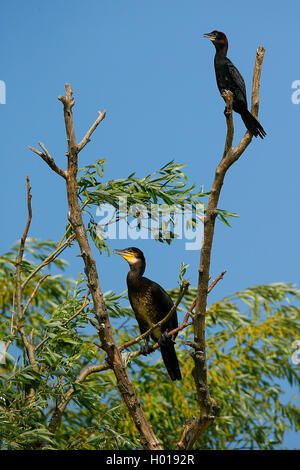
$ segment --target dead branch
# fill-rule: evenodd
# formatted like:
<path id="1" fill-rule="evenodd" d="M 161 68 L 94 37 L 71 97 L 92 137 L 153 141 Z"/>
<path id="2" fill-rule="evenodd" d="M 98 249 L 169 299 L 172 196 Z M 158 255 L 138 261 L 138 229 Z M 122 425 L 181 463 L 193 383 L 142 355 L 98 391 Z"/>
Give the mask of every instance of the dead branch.
<path id="1" fill-rule="evenodd" d="M 21 319 L 23 313 L 22 298 L 22 282 L 21 284 L 22 263 L 24 252 L 25 244 L 27 237 L 32 218 L 32 214 L 31 201 L 32 198 L 29 178 L 30 177 L 26 176 L 27 182 L 27 202 L 28 216 L 26 226 L 20 242 L 19 251 L 16 260 L 16 296 L 17 314 L 19 319 Z"/>
<path id="2" fill-rule="evenodd" d="M 22 320 L 23 312 L 23 291 L 21 279 L 22 267 L 22 262 L 24 253 L 26 238 L 27 240 L 28 233 L 32 218 L 32 214 L 31 199 L 32 199 L 30 183 L 28 175 L 26 176 L 27 182 L 27 202 L 28 216 L 26 226 L 22 238 L 21 238 L 19 251 L 16 260 L 16 306 L 18 321 Z M 19 332 L 24 345 L 29 362 L 32 366 L 33 370 L 38 371 L 38 367 L 36 361 L 33 347 L 27 337 L 24 327 L 18 324 L 17 329 Z M 31 399 L 34 395 L 34 390 L 32 387 L 27 395 L 27 399 Z"/>
<path id="3" fill-rule="evenodd" d="M 105 113 L 101 114 L 78 146 L 75 135 L 72 109 L 75 103 L 73 97 L 72 89 L 70 84 L 66 84 L 65 89 L 65 95 L 58 98 L 63 104 L 64 116 L 68 149 L 66 154 L 68 158 L 68 167 L 65 173 L 66 177 L 67 193 L 69 212 L 69 220 L 74 230 L 84 264 L 88 287 L 91 293 L 96 319 L 98 323 L 97 329 L 101 344 L 102 349 L 107 353 L 107 362 L 109 366 L 113 371 L 115 375 L 118 389 L 127 408 L 140 435 L 142 445 L 149 450 L 162 449 L 142 409 L 136 394 L 121 353 L 116 345 L 106 308 L 95 263 L 88 240 L 77 195 L 78 154 L 88 142 L 91 135 L 104 117 Z M 56 172 L 55 168 L 51 168 Z"/>
<path id="4" fill-rule="evenodd" d="M 43 151 L 43 152 L 39 150 L 29 146 L 28 148 L 33 152 L 41 157 L 48 165 L 52 170 L 65 179 L 66 179 L 66 173 L 62 169 L 57 166 L 54 160 L 45 147 L 43 143 L 39 142 L 38 142 Z"/>
<path id="5" fill-rule="evenodd" d="M 223 279 L 223 278 L 226 273 L 226 271 L 224 271 L 213 281 L 212 281 L 211 285 L 209 287 L 207 292 L 210 293 L 211 291 L 219 281 Z"/>
<path id="6" fill-rule="evenodd" d="M 20 246 L 17 258 L 16 259 L 16 293 L 17 313 L 20 319 L 22 315 L 23 308 L 22 307 L 22 295 L 21 272 L 22 271 L 21 264 L 23 259 L 25 244 L 27 237 L 32 218 L 32 214 L 31 201 L 32 198 L 31 193 L 30 181 L 28 176 L 26 176 L 27 182 L 27 199 L 28 217 L 25 229 L 20 242 Z"/>
<path id="7" fill-rule="evenodd" d="M 222 96 L 226 103 L 226 113 L 225 113 L 227 128 L 227 132 L 224 151 L 223 155 L 223 159 L 227 154 L 230 148 L 231 150 L 234 134 L 234 129 L 232 113 L 232 106 L 233 96 L 231 91 L 227 90 L 225 90 L 222 94 Z"/>
<path id="8" fill-rule="evenodd" d="M 106 114 L 106 110 L 104 110 L 101 114 L 100 110 L 98 113 L 99 115 L 98 117 L 94 123 L 88 131 L 82 140 L 78 145 L 78 152 L 80 152 L 85 146 L 89 141 L 90 143 L 90 138 L 92 134 L 103 119 L 105 118 Z"/>
<path id="9" fill-rule="evenodd" d="M 207 365 L 205 335 L 205 323 L 211 255 L 215 224 L 215 220 L 218 213 L 217 208 L 221 190 L 226 173 L 232 164 L 238 160 L 252 140 L 252 135 L 247 131 L 244 136 L 236 147 L 232 149 L 233 132 L 232 109 L 232 94 L 227 92 L 223 95 L 226 101 L 227 111 L 226 116 L 227 132 L 224 155 L 222 159 L 217 167 L 212 187 L 204 220 L 204 234 L 203 243 L 201 251 L 198 282 L 197 296 L 194 319 L 194 338 L 195 350 L 192 355 L 194 362 L 194 368 L 192 372 L 196 386 L 200 411 L 199 416 L 192 421 L 192 423 L 186 426 L 180 441 L 177 446 L 182 449 L 191 449 L 198 438 L 213 422 L 218 412 L 218 406 L 214 400 L 210 395 L 207 380 Z M 259 98 L 260 74 L 265 50 L 263 47 L 259 47 L 256 52 L 256 58 L 253 76 L 251 112 L 257 117 Z"/>

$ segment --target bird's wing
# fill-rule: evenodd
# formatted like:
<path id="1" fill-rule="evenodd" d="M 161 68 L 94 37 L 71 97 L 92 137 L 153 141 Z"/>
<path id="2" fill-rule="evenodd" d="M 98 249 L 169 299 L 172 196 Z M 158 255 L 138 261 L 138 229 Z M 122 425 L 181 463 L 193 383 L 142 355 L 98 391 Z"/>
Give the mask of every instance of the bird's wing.
<path id="1" fill-rule="evenodd" d="M 157 313 L 159 312 L 157 321 L 162 320 L 168 313 L 171 309 L 173 305 L 173 301 L 165 290 L 157 283 L 153 282 L 151 286 L 151 291 L 153 302 L 155 305 Z M 166 328 L 170 331 L 178 326 L 177 314 L 178 313 L 174 312 L 170 319 L 161 327 L 163 332 Z"/>
<path id="2" fill-rule="evenodd" d="M 231 82 L 234 83 L 234 84 L 237 89 L 235 92 L 236 93 L 237 91 L 241 93 L 243 98 L 247 104 L 246 88 L 244 80 L 242 76 L 238 70 L 228 58 L 227 57 L 227 61 L 226 61 L 228 69 L 229 74 L 231 78 Z"/>

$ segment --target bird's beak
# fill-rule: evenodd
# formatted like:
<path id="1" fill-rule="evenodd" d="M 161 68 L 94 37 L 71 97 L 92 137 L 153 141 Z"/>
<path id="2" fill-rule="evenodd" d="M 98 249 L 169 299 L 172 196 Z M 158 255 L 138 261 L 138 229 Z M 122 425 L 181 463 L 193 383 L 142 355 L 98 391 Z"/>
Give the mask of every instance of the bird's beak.
<path id="1" fill-rule="evenodd" d="M 212 41 L 212 42 L 215 41 L 216 37 L 214 34 L 210 33 L 207 33 L 203 35 L 203 37 L 208 39 Z"/>
<path id="2" fill-rule="evenodd" d="M 133 254 L 126 251 L 126 248 L 125 250 L 121 250 L 117 249 L 112 252 L 115 254 L 117 254 L 121 256 L 126 260 L 128 261 L 133 258 L 134 255 Z"/>

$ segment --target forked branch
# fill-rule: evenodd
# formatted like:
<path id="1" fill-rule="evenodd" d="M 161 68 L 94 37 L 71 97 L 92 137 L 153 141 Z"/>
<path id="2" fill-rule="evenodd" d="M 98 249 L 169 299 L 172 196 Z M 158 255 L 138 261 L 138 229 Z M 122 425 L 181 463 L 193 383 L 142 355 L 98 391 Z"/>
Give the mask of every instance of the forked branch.
<path id="1" fill-rule="evenodd" d="M 204 234 L 200 260 L 197 294 L 197 298 L 194 317 L 194 338 L 195 350 L 193 354 L 194 364 L 193 375 L 197 390 L 200 410 L 199 416 L 186 424 L 181 438 L 178 447 L 182 449 L 191 449 L 198 438 L 213 422 L 218 412 L 218 407 L 215 401 L 210 395 L 207 380 L 207 364 L 205 334 L 205 324 L 211 255 L 215 224 L 215 220 L 218 213 L 218 204 L 221 190 L 226 173 L 232 164 L 238 160 L 252 140 L 252 135 L 247 131 L 237 146 L 233 149 L 232 144 L 234 131 L 232 117 L 232 94 L 228 91 L 224 94 L 227 110 L 226 116 L 227 130 L 225 148 L 222 159 L 216 169 L 213 183 L 204 220 Z M 257 117 L 259 105 L 259 97 L 260 75 L 265 50 L 263 47 L 259 47 L 256 52 L 256 58 L 253 76 L 251 112 Z"/>
<path id="2" fill-rule="evenodd" d="M 69 211 L 69 221 L 73 228 L 83 261 L 88 287 L 92 297 L 95 316 L 97 321 L 97 329 L 102 349 L 107 353 L 107 363 L 115 375 L 118 389 L 140 435 L 141 442 L 144 447 L 151 450 L 162 449 L 142 409 L 131 381 L 121 353 L 116 345 L 106 308 L 96 266 L 89 243 L 86 229 L 83 222 L 81 209 L 78 199 L 77 188 L 78 154 L 90 140 L 91 135 L 105 117 L 105 112 L 101 113 L 95 122 L 87 132 L 81 142 L 77 144 L 75 134 L 72 109 L 75 103 L 70 83 L 65 85 L 65 95 L 58 98 L 63 104 L 66 133 L 68 149 L 66 154 L 68 159 L 68 167 L 65 173 Z M 60 415 L 70 397 L 66 397 L 66 401 L 61 404 L 61 410 L 55 409 L 51 421 L 50 428 L 53 432 L 59 423 Z M 39 155 L 46 161 L 53 171 L 57 171 L 57 166 L 50 161 Z M 69 390 L 70 396 L 72 396 L 72 390 Z"/>

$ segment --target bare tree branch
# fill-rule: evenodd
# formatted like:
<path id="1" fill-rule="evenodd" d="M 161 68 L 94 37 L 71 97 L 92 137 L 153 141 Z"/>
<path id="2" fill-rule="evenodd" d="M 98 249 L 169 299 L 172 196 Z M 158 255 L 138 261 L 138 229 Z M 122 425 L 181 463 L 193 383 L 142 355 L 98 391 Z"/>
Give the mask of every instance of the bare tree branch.
<path id="1" fill-rule="evenodd" d="M 234 128 L 233 123 L 232 110 L 233 96 L 231 91 L 227 90 L 226 90 L 221 94 L 224 99 L 226 103 L 226 110 L 225 114 L 227 126 L 227 133 L 224 151 L 223 155 L 223 159 L 227 154 L 230 149 L 231 149 L 234 135 Z"/>
<path id="2" fill-rule="evenodd" d="M 195 350 L 192 355 L 194 362 L 194 368 L 192 372 L 196 386 L 200 411 L 199 416 L 185 426 L 180 442 L 178 443 L 178 447 L 182 449 L 191 449 L 198 438 L 213 422 L 218 412 L 218 407 L 215 401 L 210 395 L 207 380 L 207 366 L 205 332 L 205 320 L 206 314 L 211 254 L 218 203 L 222 186 L 227 171 L 234 162 L 238 160 L 252 140 L 252 135 L 247 131 L 239 144 L 234 148 L 232 148 L 233 131 L 232 112 L 232 94 L 227 92 L 224 95 L 227 107 L 226 119 L 227 125 L 227 132 L 224 155 L 216 170 L 212 187 L 204 220 L 204 234 L 203 243 L 201 251 L 198 282 L 197 296 L 194 319 L 194 338 Z M 251 110 L 257 117 L 259 98 L 260 75 L 265 48 L 259 47 L 256 52 L 256 58 L 253 77 L 252 96 L 252 103 Z"/>
<path id="3" fill-rule="evenodd" d="M 256 52 L 256 58 L 253 75 L 252 89 L 251 106 L 251 112 L 254 116 L 254 117 L 258 118 L 259 102 L 259 95 L 260 79 L 263 60 L 265 52 L 265 47 L 259 46 Z M 231 164 L 235 162 L 239 158 L 250 143 L 252 139 L 251 132 L 247 131 L 244 136 L 241 140 L 239 144 L 232 150 Z"/>
<path id="4" fill-rule="evenodd" d="M 24 253 L 26 238 L 27 240 L 28 233 L 32 218 L 32 213 L 31 200 L 32 198 L 29 178 L 27 175 L 27 202 L 28 216 L 26 226 L 22 238 L 21 238 L 19 251 L 16 260 L 16 306 L 17 312 L 18 322 L 22 319 L 23 313 L 23 291 L 21 279 L 22 267 L 22 262 Z M 21 336 L 27 355 L 29 361 L 34 371 L 38 371 L 38 367 L 36 361 L 33 347 L 27 337 L 24 327 L 18 323 L 17 328 Z M 34 395 L 34 390 L 32 387 L 27 395 L 27 399 L 31 399 Z"/>
<path id="5" fill-rule="evenodd" d="M 104 110 L 101 114 L 100 110 L 98 113 L 99 115 L 98 117 L 94 123 L 88 131 L 82 140 L 78 145 L 78 152 L 80 152 L 85 146 L 89 141 L 90 143 L 90 138 L 92 134 L 103 119 L 105 118 L 106 114 L 106 110 Z"/>
<path id="6" fill-rule="evenodd" d="M 28 217 L 25 229 L 22 237 L 20 243 L 19 251 L 16 260 L 16 296 L 17 314 L 19 319 L 21 319 L 23 313 L 22 296 L 23 287 L 22 289 L 21 275 L 22 269 L 21 265 L 23 259 L 25 244 L 31 222 L 32 218 L 31 198 L 32 198 L 29 178 L 27 175 L 27 201 Z"/>
<path id="7" fill-rule="evenodd" d="M 103 118 L 103 113 L 97 120 L 87 133 L 82 142 L 78 145 L 76 141 L 74 127 L 72 109 L 74 105 L 73 92 L 70 84 L 66 84 L 65 89 L 65 96 L 60 96 L 58 99 L 63 103 L 65 124 L 68 147 L 67 155 L 68 159 L 68 168 L 66 174 L 68 204 L 69 206 L 69 220 L 74 230 L 84 264 L 88 285 L 93 301 L 95 315 L 98 323 L 98 332 L 102 348 L 107 354 L 107 363 L 114 373 L 117 381 L 117 387 L 126 405 L 136 427 L 140 435 L 142 445 L 149 450 L 162 449 L 151 427 L 139 402 L 121 353 L 116 345 L 106 308 L 100 285 L 96 264 L 92 254 L 82 216 L 77 194 L 78 153 L 87 143 L 91 135 Z"/>
<path id="8" fill-rule="evenodd" d="M 38 155 L 47 163 L 49 167 L 59 175 L 65 179 L 66 179 L 66 173 L 62 169 L 57 166 L 54 160 L 45 147 L 43 143 L 39 142 L 38 142 L 43 151 L 43 152 L 39 150 L 29 146 L 28 147 L 30 150 Z"/>
<path id="9" fill-rule="evenodd" d="M 31 201 L 32 198 L 31 193 L 30 181 L 28 176 L 26 176 L 27 182 L 27 199 L 28 217 L 25 229 L 22 237 L 20 242 L 20 246 L 18 255 L 16 259 L 16 291 L 17 311 L 19 318 L 22 316 L 22 310 L 23 312 L 22 303 L 22 294 L 21 273 L 22 269 L 21 268 L 21 264 L 23 259 L 24 251 L 25 244 L 31 222 L 32 218 L 32 214 Z"/>

